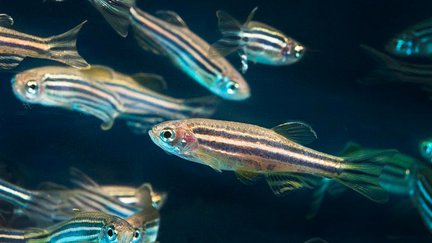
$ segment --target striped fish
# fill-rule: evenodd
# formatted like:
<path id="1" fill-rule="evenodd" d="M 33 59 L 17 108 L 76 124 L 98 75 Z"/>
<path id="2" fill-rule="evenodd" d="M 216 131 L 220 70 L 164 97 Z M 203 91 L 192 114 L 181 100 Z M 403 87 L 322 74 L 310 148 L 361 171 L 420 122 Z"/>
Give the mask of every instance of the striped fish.
<path id="1" fill-rule="evenodd" d="M 390 53 L 397 56 L 404 57 L 421 57 L 432 58 L 432 19 L 427 19 L 404 30 L 392 38 L 386 46 L 386 50 Z"/>
<path id="2" fill-rule="evenodd" d="M 151 15 L 133 6 L 130 10 L 130 21 L 139 45 L 144 49 L 167 57 L 180 69 L 200 84 L 215 94 L 225 99 L 232 100 L 244 100 L 250 96 L 249 86 L 241 75 L 226 59 L 219 55 L 215 58 L 208 58 L 208 52 L 210 45 L 191 31 L 186 25 L 184 21 L 176 13 L 169 11 L 159 11 L 156 16 Z"/>
<path id="3" fill-rule="evenodd" d="M 76 39 L 78 33 L 86 21 L 67 32 L 63 34 L 46 38 L 42 38 L 18 32 L 9 28 L 13 25 L 13 19 L 9 16 L 5 14 L 0 14 L 0 69 L 11 69 L 16 67 L 26 57 L 48 59 L 60 62 L 79 69 L 88 69 L 90 66 L 78 53 L 76 49 Z"/>
<path id="4" fill-rule="evenodd" d="M 129 224 L 135 228 L 136 232 L 141 231 L 145 233 L 140 235 L 143 237 L 141 242 L 151 243 L 149 242 L 156 242 L 158 234 L 160 223 L 160 215 L 157 209 L 152 207 L 148 207 L 126 219 Z"/>
<path id="5" fill-rule="evenodd" d="M 244 182 L 250 182 L 261 176 L 265 177 L 270 187 L 277 196 L 293 189 L 304 188 L 312 188 L 316 186 L 316 176 L 320 176 L 333 179 L 351 188 L 374 201 L 382 202 L 387 200 L 387 193 L 379 184 L 379 177 L 383 168 L 383 164 L 372 159 L 387 153 L 395 153 L 391 150 L 386 150 L 371 154 L 364 154 L 354 157 L 338 157 L 315 151 L 300 144 L 308 144 L 316 138 L 316 134 L 308 125 L 298 122 L 291 122 L 279 125 L 271 130 L 252 125 L 241 123 L 203 119 L 188 119 L 164 122 L 153 127 L 149 134 L 154 143 L 167 152 L 191 161 L 207 165 L 219 172 L 223 170 L 235 171 L 239 179 Z"/>
<path id="6" fill-rule="evenodd" d="M 0 199 L 8 202 L 12 204 L 17 208 L 15 212 L 25 215 L 38 225 L 45 226 L 45 225 L 62 221 L 69 219 L 75 214 L 75 210 L 88 211 L 97 211 L 117 216 L 122 218 L 126 218 L 142 210 L 143 207 L 151 207 L 151 203 L 138 205 L 128 204 L 124 203 L 113 197 L 104 194 L 97 184 L 81 172 L 75 169 L 71 169 L 71 181 L 79 187 L 76 189 L 70 189 L 60 186 L 51 184 L 47 184 L 38 191 L 27 190 L 0 179 Z M 150 193 L 142 191 L 141 197 L 146 198 L 150 198 Z"/>
<path id="7" fill-rule="evenodd" d="M 98 212 L 79 212 L 73 218 L 49 227 L 45 229 L 15 230 L 14 229 L 0 228 L 0 242 L 9 242 L 13 243 L 24 242 L 35 243 L 58 242 L 68 243 L 69 242 L 119 242 L 126 243 L 133 242 L 136 232 L 130 224 L 124 220 L 118 217 L 105 214 Z"/>
<path id="8" fill-rule="evenodd" d="M 292 38 L 287 36 L 279 30 L 260 22 L 252 21 L 257 9 L 257 6 L 250 14 L 245 23 L 242 24 L 226 12 L 218 10 L 217 15 L 219 22 L 219 28 L 223 36 L 223 38 L 215 43 L 210 50 L 210 57 L 215 57 L 219 54 L 224 56 L 237 51 L 242 59 L 242 70 L 244 74 L 248 68 L 248 61 L 269 65 L 273 65 L 277 66 L 284 65 L 289 65 L 297 62 L 304 56 L 305 46 Z"/>
<path id="9" fill-rule="evenodd" d="M 102 120 L 101 128 L 106 131 L 112 127 L 116 118 L 126 120 L 128 125 L 137 133 L 147 132 L 148 128 L 157 123 L 165 120 L 180 119 L 191 117 L 208 117 L 214 113 L 218 101 L 213 97 L 207 97 L 191 99 L 175 99 L 161 94 L 151 89 L 156 85 L 163 86 L 164 82 L 160 76 L 149 74 L 138 74 L 132 77 L 114 71 L 106 67 L 100 66 L 95 66 L 88 70 L 77 70 L 72 68 L 48 66 L 29 70 L 18 74 L 12 79 L 12 84 L 15 95 L 22 101 L 27 103 L 58 107 L 77 111 L 94 116 Z"/>
<path id="10" fill-rule="evenodd" d="M 414 195 L 412 199 L 420 214 L 422 218 L 425 225 L 430 232 L 432 232 L 432 169 L 425 169 L 419 171 L 416 177 L 417 179 L 415 183 L 415 191 Z"/>
<path id="11" fill-rule="evenodd" d="M 137 206 L 137 207 L 149 205 L 149 199 L 151 205 L 158 210 L 162 208 L 167 198 L 167 193 L 160 193 L 153 190 L 152 186 L 148 183 L 144 183 L 139 187 L 122 186 L 112 185 L 113 186 L 104 185 L 99 187 L 103 192 L 103 194 L 113 197 L 126 204 Z M 150 195 L 150 198 L 147 196 Z"/>

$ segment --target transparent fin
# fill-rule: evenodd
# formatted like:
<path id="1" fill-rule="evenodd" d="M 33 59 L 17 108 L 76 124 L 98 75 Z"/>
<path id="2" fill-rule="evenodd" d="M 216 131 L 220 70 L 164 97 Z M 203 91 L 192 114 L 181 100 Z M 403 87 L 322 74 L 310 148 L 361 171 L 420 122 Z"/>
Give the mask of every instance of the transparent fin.
<path id="1" fill-rule="evenodd" d="M 98 79 L 106 80 L 110 80 L 114 78 L 114 71 L 110 68 L 104 66 L 98 65 L 92 65 L 90 69 L 80 71 L 83 73 L 91 77 Z"/>
<path id="2" fill-rule="evenodd" d="M 3 69 L 12 69 L 16 67 L 21 63 L 24 58 L 23 56 L 13 55 L 0 55 L 0 68 Z"/>
<path id="3" fill-rule="evenodd" d="M 335 183 L 331 180 L 326 178 L 323 178 L 320 184 L 313 192 L 312 198 L 308 211 L 306 215 L 306 219 L 311 219 L 315 217 L 318 213 L 322 205 L 324 198 L 331 183 Z"/>
<path id="4" fill-rule="evenodd" d="M 188 28 L 188 27 L 185 21 L 176 13 L 172 11 L 160 10 L 162 11 L 157 11 L 155 14 L 157 17 L 171 24 L 175 25 L 179 27 Z"/>
<path id="5" fill-rule="evenodd" d="M 165 80 L 162 76 L 154 74 L 146 73 L 137 73 L 132 76 L 133 79 L 143 86 L 151 90 L 155 91 L 160 92 L 167 89 L 167 84 Z"/>
<path id="6" fill-rule="evenodd" d="M 212 45 L 209 51 L 209 58 L 215 58 L 221 56 L 226 56 L 236 51 L 240 48 L 241 42 L 241 36 L 240 38 L 242 28 L 242 24 L 240 23 L 230 15 L 223 11 L 219 10 L 217 13 L 219 29 L 223 37 L 218 41 Z"/>
<path id="7" fill-rule="evenodd" d="M 243 183 L 247 185 L 251 185 L 252 184 L 261 177 L 262 174 L 255 172 L 243 170 L 236 170 L 235 173 L 238 179 Z"/>
<path id="8" fill-rule="evenodd" d="M 388 200 L 388 193 L 379 185 L 379 179 L 385 165 L 383 161 L 379 157 L 384 155 L 387 156 L 398 152 L 395 150 L 384 150 L 376 152 L 362 154 L 352 157 L 345 158 L 343 166 L 343 171 L 336 177 L 334 179 L 343 184 L 356 191 L 375 202 L 383 203 Z"/>
<path id="9" fill-rule="evenodd" d="M 101 124 L 100 128 L 105 131 L 111 129 L 114 124 L 115 118 L 115 117 L 108 113 L 96 108 L 91 105 L 85 104 L 81 102 L 77 101 L 79 102 L 72 102 L 72 109 L 75 110 L 88 114 L 92 115 L 101 120 L 102 120 L 102 124 Z"/>
<path id="10" fill-rule="evenodd" d="M 77 36 L 82 27 L 87 21 L 84 22 L 67 32 L 60 35 L 47 38 L 47 40 L 49 47 L 49 58 L 66 64 L 76 68 L 83 69 L 87 69 L 91 67 L 78 53 L 76 47 Z"/>
<path id="11" fill-rule="evenodd" d="M 275 195 L 280 196 L 284 195 L 284 194 L 294 190 L 305 188 L 311 189 L 317 186 L 320 182 L 322 178 L 317 176 L 307 174 L 295 173 L 270 173 L 265 175 L 266 180 L 269 186 Z"/>
<path id="12" fill-rule="evenodd" d="M 82 172 L 82 171 L 74 167 L 70 167 L 69 169 L 70 179 L 71 183 L 81 188 L 86 188 L 90 187 L 95 188 L 99 188 L 100 186 L 99 184 L 92 179 L 86 174 Z"/>
<path id="13" fill-rule="evenodd" d="M 6 14 L 0 14 L 0 26 L 5 27 L 11 27 L 14 23 L 14 21 L 12 17 Z"/>
<path id="14" fill-rule="evenodd" d="M 114 1 L 110 0 L 99 0 L 90 2 L 98 9 L 98 11 L 102 14 L 105 19 L 111 26 L 120 36 L 125 37 L 128 35 L 128 28 L 130 23 L 129 18 L 129 10 L 132 6 L 135 0 L 118 0 Z"/>
<path id="15" fill-rule="evenodd" d="M 209 117 L 213 115 L 215 113 L 220 101 L 216 96 L 204 96 L 206 97 L 202 97 L 187 99 L 183 101 L 184 111 L 185 109 L 185 115 L 192 118 L 195 117 Z"/>
<path id="16" fill-rule="evenodd" d="M 306 145 L 311 143 L 317 139 L 317 135 L 315 131 L 307 124 L 302 122 L 286 122 L 288 123 L 281 124 L 271 129 L 275 132 L 297 143 L 301 144 Z"/>
<path id="17" fill-rule="evenodd" d="M 251 22 L 255 15 L 257 10 L 258 10 L 258 6 L 256 6 L 251 12 L 248 17 L 244 25 L 246 26 L 249 22 Z"/>
<path id="18" fill-rule="evenodd" d="M 432 170 L 430 169 L 420 170 L 417 176 L 417 179 L 415 183 L 413 200 L 422 218 L 425 225 L 430 232 L 432 232 Z"/>

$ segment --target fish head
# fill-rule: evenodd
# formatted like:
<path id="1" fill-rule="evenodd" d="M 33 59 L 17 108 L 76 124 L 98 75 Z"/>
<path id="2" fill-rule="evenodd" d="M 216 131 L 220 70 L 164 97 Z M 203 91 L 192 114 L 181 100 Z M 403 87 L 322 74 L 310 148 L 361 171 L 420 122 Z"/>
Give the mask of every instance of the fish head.
<path id="1" fill-rule="evenodd" d="M 229 100 L 244 100 L 250 97 L 250 89 L 248 84 L 241 74 L 234 69 L 230 71 L 232 72 L 227 73 L 219 78 L 218 81 L 214 82 L 215 86 L 213 87 L 213 91 L 218 95 L 223 98 Z"/>
<path id="2" fill-rule="evenodd" d="M 185 159 L 191 160 L 193 151 L 197 148 L 198 142 L 196 138 L 189 128 L 184 120 L 177 120 L 171 121 L 164 122 L 154 126 L 149 132 L 150 137 L 154 143 L 165 151 Z"/>
<path id="3" fill-rule="evenodd" d="M 44 74 L 36 69 L 26 71 L 16 74 L 11 80 L 13 91 L 16 97 L 22 101 L 26 103 L 39 103 L 42 98 L 43 94 L 43 89 L 42 85 Z"/>
<path id="4" fill-rule="evenodd" d="M 129 243 L 133 241 L 135 233 L 135 230 L 129 223 L 122 219 L 117 217 L 113 217 L 113 219 L 107 222 L 106 225 L 101 231 L 99 235 L 99 242 L 108 243 Z"/>
<path id="5" fill-rule="evenodd" d="M 417 47 L 416 46 L 416 42 L 417 44 L 416 38 L 412 33 L 408 32 L 404 33 L 402 33 L 398 35 L 394 38 L 390 40 L 388 44 L 385 47 L 386 50 L 391 53 L 397 56 L 411 56 L 416 54 Z"/>
<path id="6" fill-rule="evenodd" d="M 304 55 L 306 49 L 305 46 L 300 43 L 296 41 L 291 39 L 287 39 L 285 42 L 285 46 L 283 47 L 281 52 L 282 60 L 282 64 L 286 65 L 287 64 L 291 64 L 296 62 L 300 60 Z"/>
<path id="7" fill-rule="evenodd" d="M 420 151 L 422 156 L 429 161 L 431 161 L 432 159 L 432 142 L 431 138 L 420 143 Z"/>

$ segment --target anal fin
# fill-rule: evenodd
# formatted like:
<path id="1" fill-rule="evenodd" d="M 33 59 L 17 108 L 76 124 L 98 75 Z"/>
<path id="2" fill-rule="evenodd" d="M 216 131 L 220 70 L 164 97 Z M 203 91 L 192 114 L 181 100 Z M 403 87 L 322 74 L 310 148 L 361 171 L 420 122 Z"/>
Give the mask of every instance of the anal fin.
<path id="1" fill-rule="evenodd" d="M 281 196 L 290 191 L 300 189 L 307 188 L 311 189 L 317 186 L 321 182 L 322 178 L 317 176 L 307 174 L 295 173 L 270 173 L 265 175 L 266 180 L 269 186 L 275 195 Z"/>
<path id="2" fill-rule="evenodd" d="M 249 185 L 253 184 L 256 180 L 260 178 L 262 174 L 260 173 L 255 172 L 251 171 L 241 170 L 236 170 L 235 173 L 238 179 L 243 183 L 247 185 Z"/>
<path id="3" fill-rule="evenodd" d="M 24 58 L 23 56 L 16 55 L 12 55 L 2 54 L 4 55 L 0 55 L 0 68 L 3 69 L 12 69 L 18 66 Z"/>

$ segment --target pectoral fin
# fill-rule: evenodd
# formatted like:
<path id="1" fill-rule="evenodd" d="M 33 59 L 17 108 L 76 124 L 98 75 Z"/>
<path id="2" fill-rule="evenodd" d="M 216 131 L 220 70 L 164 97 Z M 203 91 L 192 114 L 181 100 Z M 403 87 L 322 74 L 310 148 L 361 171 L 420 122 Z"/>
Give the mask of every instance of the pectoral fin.
<path id="1" fill-rule="evenodd" d="M 0 14 L 0 26 L 5 27 L 11 27 L 14 23 L 14 21 L 12 17 L 6 14 Z"/>
<path id="2" fill-rule="evenodd" d="M 222 172 L 221 167 L 221 162 L 217 159 L 214 157 L 210 155 L 205 153 L 200 153 L 200 152 L 195 154 L 197 158 L 198 158 L 200 162 L 207 165 L 213 169 L 218 172 Z"/>
<path id="3" fill-rule="evenodd" d="M 24 58 L 23 56 L 13 55 L 0 55 L 0 68 L 3 69 L 12 69 L 18 66 Z"/>
<path id="4" fill-rule="evenodd" d="M 167 89 L 167 84 L 165 80 L 162 76 L 154 74 L 146 73 L 137 73 L 132 76 L 133 79 L 143 86 L 151 90 L 159 92 Z"/>

